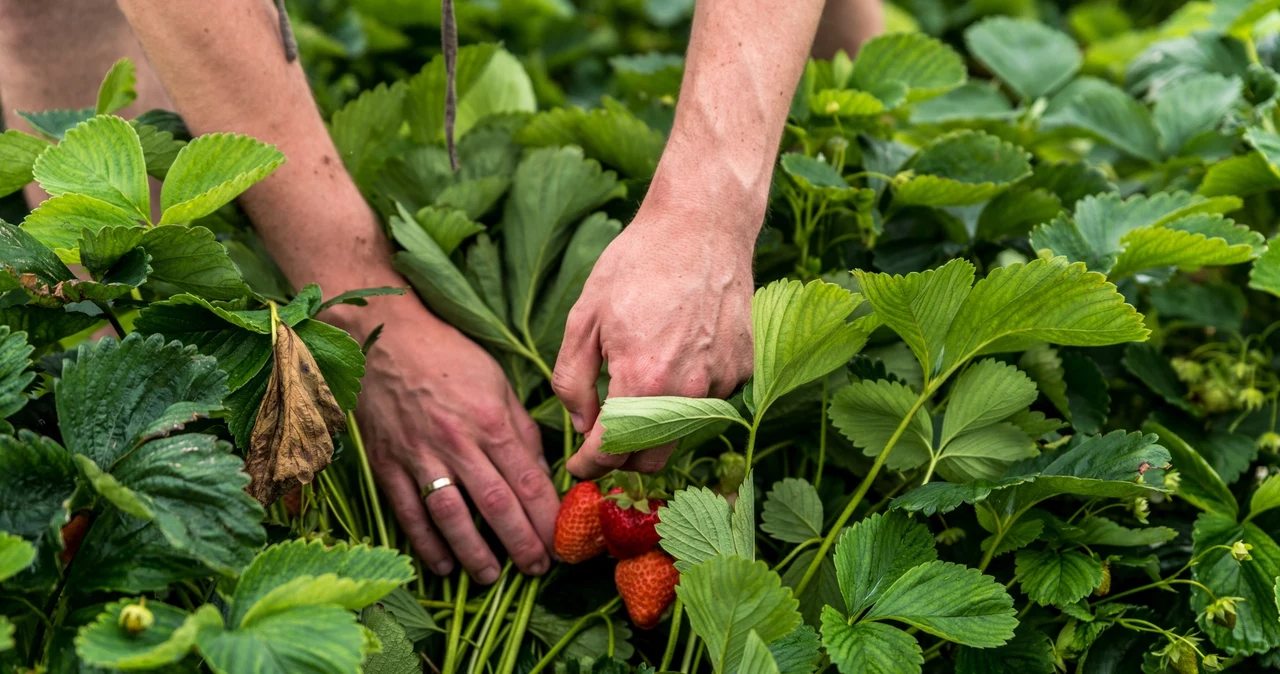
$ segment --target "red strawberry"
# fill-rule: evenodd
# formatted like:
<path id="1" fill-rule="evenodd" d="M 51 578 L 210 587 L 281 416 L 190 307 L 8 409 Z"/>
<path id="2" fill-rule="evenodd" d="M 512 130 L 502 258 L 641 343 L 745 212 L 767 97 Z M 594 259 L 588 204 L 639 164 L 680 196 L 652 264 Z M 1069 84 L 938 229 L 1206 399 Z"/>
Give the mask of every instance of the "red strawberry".
<path id="1" fill-rule="evenodd" d="M 622 487 L 614 487 L 609 492 L 609 497 L 599 501 L 599 517 L 608 551 L 617 559 L 627 559 L 648 552 L 656 547 L 660 538 L 654 526 L 659 522 L 658 509 L 664 502 L 656 498 L 633 500 Z"/>
<path id="2" fill-rule="evenodd" d="M 282 499 L 288 516 L 292 518 L 298 517 L 301 513 L 302 507 L 302 494 L 301 485 L 297 485 L 284 494 Z"/>
<path id="3" fill-rule="evenodd" d="M 65 564 L 69 563 L 75 555 L 91 523 L 90 513 L 76 513 L 70 521 L 61 528 L 61 536 L 64 547 L 63 551 L 59 553 L 59 559 Z"/>
<path id="4" fill-rule="evenodd" d="M 633 623 L 640 629 L 652 629 L 658 624 L 663 614 L 675 597 L 675 588 L 679 579 L 679 573 L 674 566 L 674 560 L 660 549 L 653 549 L 643 554 L 619 561 L 615 570 L 615 584 Z"/>
<path id="5" fill-rule="evenodd" d="M 574 486 L 564 496 L 556 520 L 554 547 L 556 554 L 563 560 L 569 563 L 578 563 L 602 554 L 606 548 L 602 533 L 599 504 L 602 500 L 599 488 L 594 482 L 583 482 Z"/>

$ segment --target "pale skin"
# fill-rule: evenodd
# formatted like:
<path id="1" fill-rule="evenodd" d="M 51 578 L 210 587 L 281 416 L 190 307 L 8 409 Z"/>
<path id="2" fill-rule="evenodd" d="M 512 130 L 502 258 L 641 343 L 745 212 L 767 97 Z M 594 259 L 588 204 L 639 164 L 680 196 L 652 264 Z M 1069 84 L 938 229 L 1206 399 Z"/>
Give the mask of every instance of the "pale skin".
<path id="1" fill-rule="evenodd" d="M 752 359 L 750 311 L 752 247 L 765 213 L 773 164 L 792 93 L 811 48 L 825 55 L 838 45 L 850 50 L 880 27 L 875 0 L 829 0 L 825 15 L 823 0 L 701 0 L 697 5 L 676 121 L 651 187 L 635 219 L 602 255 L 572 313 L 551 383 L 587 440 L 567 466 L 577 477 L 593 478 L 619 467 L 649 472 L 662 468 L 671 449 L 658 447 L 622 458 L 603 454 L 595 380 L 605 362 L 611 375 L 609 396 L 666 395 L 727 396 L 750 375 Z M 408 285 L 390 265 L 391 247 L 378 220 L 347 174 L 316 109 L 300 66 L 285 61 L 271 0 L 118 0 L 118 11 L 110 0 L 0 0 L 0 89 L 8 128 L 26 128 L 12 111 L 90 106 L 99 78 L 113 60 L 127 55 L 140 66 L 138 111 L 154 107 L 176 108 L 195 134 L 224 131 L 246 134 L 279 146 L 289 161 L 240 199 L 273 257 L 294 284 L 319 283 L 327 296 L 362 287 Z M 358 413 L 375 474 L 415 552 L 439 575 L 461 566 L 479 583 L 492 583 L 499 574 L 499 559 L 483 540 L 458 489 L 446 488 L 422 498 L 421 487 L 440 477 L 450 477 L 467 492 L 520 571 L 538 575 L 549 569 L 558 499 L 541 448 L 539 433 L 492 357 L 409 295 L 371 299 L 369 307 L 338 307 L 322 317 L 362 339 L 380 324 L 385 328 L 369 356 Z M 30 39 L 57 33 L 59 41 Z"/>

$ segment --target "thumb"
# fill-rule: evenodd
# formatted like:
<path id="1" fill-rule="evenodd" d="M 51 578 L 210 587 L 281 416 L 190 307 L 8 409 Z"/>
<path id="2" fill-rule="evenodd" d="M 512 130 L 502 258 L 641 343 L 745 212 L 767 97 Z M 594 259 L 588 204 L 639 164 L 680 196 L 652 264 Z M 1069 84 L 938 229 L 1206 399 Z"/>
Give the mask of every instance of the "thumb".
<path id="1" fill-rule="evenodd" d="M 553 390 L 569 413 L 572 424 L 577 432 L 585 434 L 594 426 L 599 413 L 600 405 L 596 384 L 602 363 L 598 329 L 594 318 L 583 318 L 575 306 L 568 319 L 564 337 L 555 365 L 551 382 Z"/>

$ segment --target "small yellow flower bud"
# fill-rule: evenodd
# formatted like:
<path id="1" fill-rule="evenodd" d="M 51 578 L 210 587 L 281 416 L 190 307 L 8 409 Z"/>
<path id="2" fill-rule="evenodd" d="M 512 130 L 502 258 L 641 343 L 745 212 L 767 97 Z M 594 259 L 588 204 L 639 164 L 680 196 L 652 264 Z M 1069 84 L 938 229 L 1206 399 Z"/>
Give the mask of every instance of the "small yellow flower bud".
<path id="1" fill-rule="evenodd" d="M 143 633 L 154 624 L 154 614 L 145 607 L 145 597 L 139 599 L 139 603 L 125 605 L 121 610 L 118 620 L 118 626 L 135 635 Z"/>
<path id="2" fill-rule="evenodd" d="M 840 111 L 840 104 L 836 101 L 833 100 L 828 102 L 824 108 L 825 114 L 830 115 L 834 115 Z"/>
<path id="3" fill-rule="evenodd" d="M 1252 559 L 1249 551 L 1254 547 L 1250 544 L 1246 543 L 1242 540 L 1238 540 L 1231 545 L 1231 553 L 1234 559 L 1238 561 L 1247 561 Z"/>
<path id="4" fill-rule="evenodd" d="M 1269 431 L 1259 436 L 1256 442 L 1259 449 L 1274 452 L 1280 449 L 1280 434 L 1273 431 Z"/>
<path id="5" fill-rule="evenodd" d="M 1204 372 L 1203 365 L 1196 361 L 1180 357 L 1171 358 L 1171 364 L 1180 380 L 1189 383 L 1198 383 L 1203 378 Z"/>
<path id="6" fill-rule="evenodd" d="M 1242 408 L 1249 411 L 1254 411 L 1262 407 L 1266 401 L 1266 397 L 1264 393 L 1258 389 L 1253 387 L 1246 387 L 1237 396 L 1237 404 Z"/>

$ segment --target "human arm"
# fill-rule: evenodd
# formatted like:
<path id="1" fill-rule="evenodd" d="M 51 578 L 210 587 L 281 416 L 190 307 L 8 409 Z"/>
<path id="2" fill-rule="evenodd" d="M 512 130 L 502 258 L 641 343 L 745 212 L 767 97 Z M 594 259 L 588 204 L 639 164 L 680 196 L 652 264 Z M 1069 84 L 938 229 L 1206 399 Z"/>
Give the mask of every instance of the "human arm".
<path id="1" fill-rule="evenodd" d="M 508 386 L 500 368 L 488 354 L 427 311 L 415 296 L 372 298 L 368 307 L 335 306 L 324 317 L 361 339 L 381 323 L 385 327 L 368 360 L 359 410 L 374 470 L 414 548 L 438 574 L 450 571 L 453 555 L 480 582 L 492 582 L 498 576 L 498 561 L 479 535 L 458 489 L 444 489 L 423 499 L 418 491 L 438 477 L 450 477 L 466 488 L 521 570 L 540 574 L 548 568 L 558 499 L 543 462 L 538 431 Z M 191 0 L 122 0 L 118 1 L 177 108 L 193 132 L 240 132 L 276 145 L 288 158 L 276 173 L 240 198 L 274 259 L 294 284 L 318 283 L 328 295 L 362 287 L 407 285 L 391 265 L 391 248 L 378 221 L 346 171 L 315 106 L 301 67 L 284 59 L 276 10 L 270 0 L 224 0 L 214 3 Z"/>
<path id="2" fill-rule="evenodd" d="M 750 375 L 753 360 L 750 311 L 753 248 L 765 213 L 776 154 L 792 97 L 824 8 L 821 0 L 778 3 L 771 0 L 702 0 L 696 5 L 689 51 L 673 128 L 646 198 L 633 221 L 600 257 L 571 313 L 552 383 L 586 441 L 567 467 L 579 477 L 595 477 L 617 467 L 651 472 L 663 466 L 672 448 L 655 448 L 627 456 L 599 453 L 602 431 L 595 383 L 603 360 L 609 364 L 609 397 L 667 395 L 724 397 Z"/>

